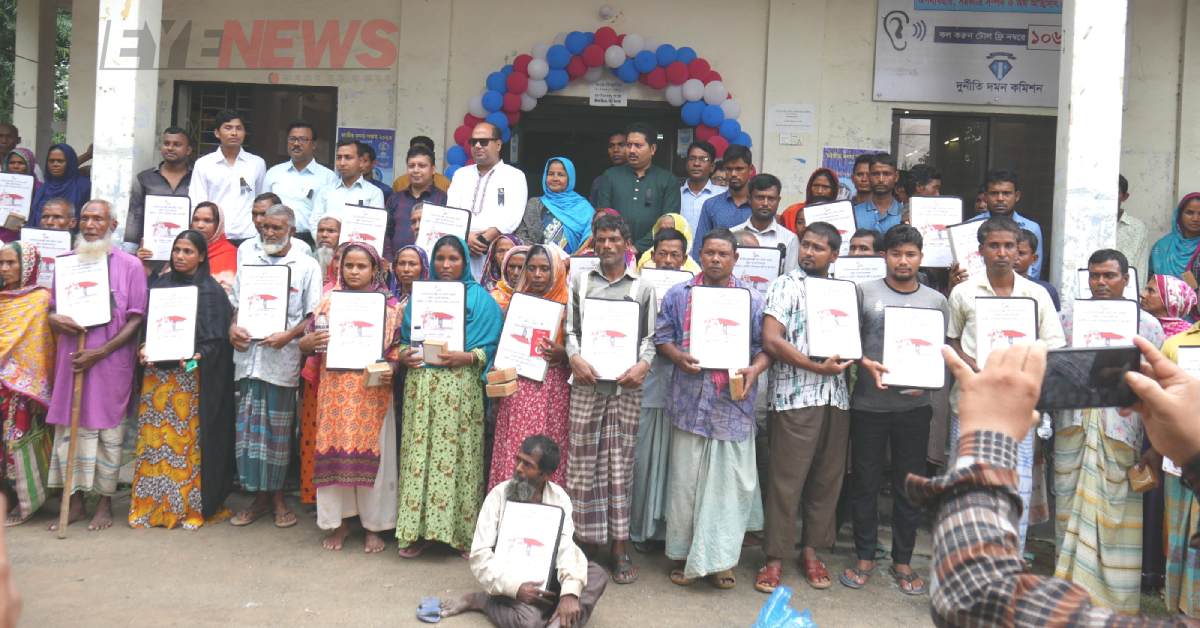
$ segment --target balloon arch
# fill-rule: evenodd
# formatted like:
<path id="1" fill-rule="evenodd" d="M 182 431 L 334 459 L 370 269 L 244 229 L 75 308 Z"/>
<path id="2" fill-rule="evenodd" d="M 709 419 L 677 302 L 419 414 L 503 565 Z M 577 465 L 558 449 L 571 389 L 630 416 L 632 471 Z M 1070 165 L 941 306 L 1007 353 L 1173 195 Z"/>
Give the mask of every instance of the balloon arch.
<path id="1" fill-rule="evenodd" d="M 660 44 L 636 34 L 620 34 L 606 25 L 593 32 L 575 31 L 560 37 L 554 44 L 539 44 L 528 54 L 517 55 L 513 62 L 488 75 L 484 91 L 470 99 L 462 124 L 453 132 L 454 144 L 446 152 L 446 175 L 451 177 L 457 168 L 470 163 L 467 145 L 473 126 L 486 120 L 501 129 L 503 140 L 507 142 L 522 113 L 533 110 L 542 96 L 562 90 L 572 81 L 578 79 L 593 83 L 601 79 L 606 69 L 626 84 L 640 82 L 654 89 L 663 90 L 665 98 L 672 106 L 679 107 L 682 121 L 693 128 L 695 139 L 712 143 L 720 158 L 730 144 L 751 146 L 752 140 L 739 124 L 740 106 L 724 86 L 721 75 L 691 47 L 677 47 L 666 43 Z"/>

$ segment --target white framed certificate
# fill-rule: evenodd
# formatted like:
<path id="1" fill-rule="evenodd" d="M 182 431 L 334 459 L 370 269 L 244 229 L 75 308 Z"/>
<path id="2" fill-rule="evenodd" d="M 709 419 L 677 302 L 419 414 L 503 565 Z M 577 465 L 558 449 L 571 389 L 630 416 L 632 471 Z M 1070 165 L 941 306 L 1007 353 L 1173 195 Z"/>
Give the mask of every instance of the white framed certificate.
<path id="1" fill-rule="evenodd" d="M 419 325 L 422 329 L 425 342 L 433 340 L 446 343 L 446 351 L 460 352 L 465 350 L 466 293 L 464 284 L 457 281 L 413 281 L 410 302 L 412 308 L 411 324 L 414 328 Z"/>
<path id="2" fill-rule="evenodd" d="M 1021 344 L 1028 344 L 1037 341 L 1038 321 L 1037 301 L 1028 297 L 975 297 L 976 331 L 976 363 L 981 369 L 986 365 L 988 357 L 993 350 Z"/>
<path id="3" fill-rule="evenodd" d="M 326 352 L 326 368 L 332 370 L 361 370 L 382 359 L 384 355 L 386 335 L 386 296 L 378 292 L 363 292 L 336 290 L 329 293 L 329 340 Z"/>
<path id="4" fill-rule="evenodd" d="M 733 270 L 733 275 L 750 286 L 762 296 L 766 296 L 770 283 L 780 275 L 783 251 L 776 247 L 756 247 L 738 246 L 736 250 L 738 254 L 738 259 Z"/>
<path id="5" fill-rule="evenodd" d="M 108 269 L 108 257 L 104 256 L 94 260 L 84 260 L 80 255 L 72 254 L 56 258 L 55 305 L 56 313 L 70 317 L 79 325 L 86 328 L 105 325 L 111 321 L 111 299 Z"/>
<path id="6" fill-rule="evenodd" d="M 570 256 L 569 263 L 568 286 L 574 287 L 579 276 L 583 276 L 600 267 L 600 257 L 592 255 L 590 256 Z"/>
<path id="7" fill-rule="evenodd" d="M 958 264 L 961 269 L 966 270 L 969 276 L 974 277 L 986 273 L 986 267 L 982 256 L 979 251 L 978 230 L 982 223 L 981 221 L 961 223 L 947 227 L 954 263 Z"/>
<path id="8" fill-rule="evenodd" d="M 1195 378 L 1200 378 L 1200 346 L 1181 346 L 1176 349 L 1176 362 L 1179 367 L 1189 375 Z M 1164 456 L 1162 466 L 1163 471 L 1178 477 L 1182 475 L 1182 469 L 1169 458 Z"/>
<path id="9" fill-rule="evenodd" d="M 751 359 L 751 295 L 749 289 L 724 287 L 694 286 L 691 290 L 690 348 L 689 353 L 699 361 L 699 367 L 706 369 L 737 369 L 749 367 Z"/>
<path id="10" fill-rule="evenodd" d="M 641 311 L 639 302 L 626 300 L 583 298 L 580 343 L 580 354 L 598 374 L 598 379 L 609 381 L 616 380 L 639 360 Z"/>
<path id="11" fill-rule="evenodd" d="M 238 288 L 237 311 L 237 324 L 246 330 L 253 340 L 262 340 L 273 334 L 287 330 L 288 301 L 290 294 L 290 278 L 291 270 L 288 265 L 244 265 L 239 269 L 236 280 Z"/>
<path id="12" fill-rule="evenodd" d="M 848 256 L 839 258 L 830 266 L 830 273 L 834 278 L 849 280 L 857 284 L 886 277 L 887 270 L 885 257 L 880 256 Z"/>
<path id="13" fill-rule="evenodd" d="M 1133 338 L 1138 335 L 1139 325 L 1139 306 L 1137 301 L 1125 299 L 1076 299 L 1072 306 L 1072 348 L 1089 348 L 1123 346 L 1133 346 Z"/>
<path id="14" fill-rule="evenodd" d="M 810 225 L 817 222 L 824 222 L 833 226 L 838 232 L 842 238 L 839 256 L 845 256 L 849 254 L 849 240 L 857 229 L 857 224 L 853 206 L 849 200 L 806 205 L 804 209 L 805 222 Z"/>
<path id="15" fill-rule="evenodd" d="M 343 208 L 341 214 L 341 227 L 339 235 L 339 244 L 351 241 L 357 241 L 372 246 L 380 256 L 383 252 L 383 246 L 386 235 L 388 212 L 383 209 L 346 203 Z"/>
<path id="16" fill-rule="evenodd" d="M 890 371 L 882 375 L 883 385 L 903 388 L 935 390 L 945 386 L 945 363 L 941 351 L 945 336 L 945 315 L 941 309 L 888 306 L 884 307 L 884 337 L 882 362 Z"/>
<path id="17" fill-rule="evenodd" d="M 55 257 L 71 252 L 71 235 L 69 231 L 23 227 L 20 232 L 20 238 L 23 243 L 32 244 L 37 247 L 40 259 L 37 281 L 38 285 L 48 288 L 53 287 Z"/>
<path id="18" fill-rule="evenodd" d="M 421 202 L 415 207 L 422 207 L 419 231 L 415 244 L 423 250 L 432 258 L 434 246 L 438 240 L 447 235 L 459 236 L 466 242 L 470 230 L 471 218 L 471 212 L 466 209 L 448 207 Z"/>
<path id="19" fill-rule="evenodd" d="M 910 224 L 921 233 L 923 240 L 923 267 L 948 267 L 954 262 L 954 256 L 951 248 L 948 227 L 962 222 L 962 199 L 954 196 L 939 196 L 935 197 L 915 196 L 910 198 Z"/>
<path id="20" fill-rule="evenodd" d="M 513 578 L 513 581 L 538 583 L 538 589 L 548 590 L 557 577 L 554 570 L 558 547 L 566 515 L 562 508 L 552 505 L 506 500 L 497 531 L 496 545 L 494 550 L 497 563 L 504 566 L 506 578 Z"/>
<path id="21" fill-rule="evenodd" d="M 191 213 L 191 199 L 186 195 L 161 195 L 147 194 L 145 198 L 142 247 L 151 251 L 151 260 L 158 261 L 169 260 L 173 243 L 177 235 L 190 227 Z"/>
<path id="22" fill-rule="evenodd" d="M 694 279 L 694 275 L 691 271 L 651 268 L 644 268 L 640 274 L 642 284 L 654 288 L 658 307 L 661 309 L 662 300 L 669 289 L 677 284 Z"/>
<path id="23" fill-rule="evenodd" d="M 566 307 L 557 302 L 523 293 L 515 293 L 512 297 L 505 317 L 494 363 L 496 369 L 515 367 L 519 376 L 539 382 L 544 381 L 548 364 L 539 348 L 541 341 L 559 342 L 559 331 Z"/>
<path id="24" fill-rule="evenodd" d="M 808 355 L 814 359 L 837 356 L 844 360 L 856 360 L 862 358 L 858 295 L 856 285 L 848 280 L 808 277 L 804 281 L 806 290 L 805 308 Z"/>
<path id="25" fill-rule="evenodd" d="M 194 286 L 180 286 L 182 287 L 154 288 L 149 290 L 146 324 L 145 357 L 150 362 L 162 362 L 192 359 L 196 352 L 195 341 L 195 332 L 198 309 L 198 288 Z"/>
<path id="26" fill-rule="evenodd" d="M 1139 280 L 1137 269 L 1129 265 L 1129 280 L 1123 292 L 1123 298 L 1129 300 L 1138 301 L 1140 297 L 1140 289 L 1142 285 Z M 1089 272 L 1087 268 L 1080 268 L 1078 271 L 1078 298 L 1083 299 L 1092 299 L 1092 294 L 1089 283 Z"/>
<path id="27" fill-rule="evenodd" d="M 0 226 L 15 230 L 29 218 L 34 193 L 35 181 L 34 177 L 28 174 L 10 173 L 0 173 Z M 10 218 L 13 219 L 10 225 Z"/>

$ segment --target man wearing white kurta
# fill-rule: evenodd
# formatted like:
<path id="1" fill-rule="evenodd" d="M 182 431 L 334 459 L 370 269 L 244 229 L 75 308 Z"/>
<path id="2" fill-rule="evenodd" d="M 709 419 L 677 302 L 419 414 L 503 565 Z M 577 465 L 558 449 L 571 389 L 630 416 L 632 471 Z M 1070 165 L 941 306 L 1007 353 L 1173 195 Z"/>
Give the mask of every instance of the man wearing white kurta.
<path id="1" fill-rule="evenodd" d="M 447 195 L 448 206 L 471 210 L 472 214 L 468 243 L 471 253 L 471 269 L 476 278 L 480 277 L 484 264 L 484 256 L 491 241 L 502 235 L 513 233 L 521 222 L 527 199 L 527 186 L 524 172 L 499 160 L 502 145 L 501 132 L 496 126 L 483 121 L 474 127 L 469 143 L 475 164 L 461 167 L 455 172 Z"/>

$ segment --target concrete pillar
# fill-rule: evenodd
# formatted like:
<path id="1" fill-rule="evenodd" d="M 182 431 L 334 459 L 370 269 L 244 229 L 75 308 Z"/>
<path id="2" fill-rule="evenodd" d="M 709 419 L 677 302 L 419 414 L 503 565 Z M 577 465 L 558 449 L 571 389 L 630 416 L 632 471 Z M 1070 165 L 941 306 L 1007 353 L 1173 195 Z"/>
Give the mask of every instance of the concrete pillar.
<path id="1" fill-rule="evenodd" d="M 1114 246 L 1117 209 L 1117 181 L 1120 160 L 1127 9 L 1127 0 L 1066 0 L 1062 17 L 1063 45 L 1060 67 L 1053 231 L 1057 236 L 1050 247 L 1052 259 L 1051 280 L 1066 298 L 1077 293 L 1077 272 L 1093 251 Z"/>
<path id="2" fill-rule="evenodd" d="M 18 0 L 17 8 L 15 53 L 13 122 L 21 132 L 23 145 L 32 149 L 41 161 L 43 153 L 49 146 L 52 133 L 54 86 L 54 67 L 56 47 L 56 14 L 55 3 L 41 0 Z"/>
<path id="3" fill-rule="evenodd" d="M 93 166 L 91 175 L 93 196 L 111 201 L 120 221 L 127 211 L 130 187 L 135 173 L 153 163 L 155 154 L 157 85 L 157 58 L 161 26 L 162 0 L 98 0 L 98 56 L 105 61 L 96 74 Z"/>
<path id="4" fill-rule="evenodd" d="M 1180 64 L 1178 111 L 1176 175 L 1176 185 L 1172 207 L 1183 195 L 1200 189 L 1200 112 L 1196 111 L 1196 106 L 1200 101 L 1200 18 L 1200 0 L 1186 0 Z M 1170 229 L 1169 217 L 1165 222 L 1165 231 Z"/>
<path id="5" fill-rule="evenodd" d="M 72 26 L 70 52 L 70 67 L 68 83 L 69 104 L 65 132 L 67 142 L 81 151 L 92 142 L 95 104 L 97 56 L 98 51 L 97 30 L 99 4 L 94 0 L 72 0 L 71 7 Z"/>
<path id="6" fill-rule="evenodd" d="M 826 78 L 826 64 L 821 61 L 829 26 L 827 8 L 828 0 L 770 0 L 765 28 L 767 34 L 765 50 L 765 80 L 763 84 L 763 107 L 761 112 L 748 111 L 743 107 L 741 122 L 745 125 L 751 115 L 761 114 L 761 139 L 756 138 L 755 155 L 759 159 L 760 171 L 775 174 L 783 184 L 781 209 L 804 198 L 808 179 L 813 169 L 820 166 L 821 148 L 817 132 L 782 139 L 769 118 L 771 105 L 782 103 L 803 103 L 815 105 L 817 110 L 816 120 L 818 125 L 823 121 L 822 83 Z M 806 55 L 810 62 L 798 63 L 797 59 Z"/>
<path id="7" fill-rule="evenodd" d="M 461 123 L 459 108 L 453 112 L 454 119 L 448 120 L 446 97 L 450 72 L 451 30 L 453 7 L 452 2 L 429 2 L 425 0 L 403 0 L 401 4 L 398 41 L 396 129 L 395 172 L 397 176 L 403 173 L 403 162 L 409 138 L 414 135 L 425 135 L 438 140 L 439 168 L 444 169 L 441 157 L 453 142 L 452 133 Z M 436 100 L 430 98 L 430 94 L 441 94 Z"/>

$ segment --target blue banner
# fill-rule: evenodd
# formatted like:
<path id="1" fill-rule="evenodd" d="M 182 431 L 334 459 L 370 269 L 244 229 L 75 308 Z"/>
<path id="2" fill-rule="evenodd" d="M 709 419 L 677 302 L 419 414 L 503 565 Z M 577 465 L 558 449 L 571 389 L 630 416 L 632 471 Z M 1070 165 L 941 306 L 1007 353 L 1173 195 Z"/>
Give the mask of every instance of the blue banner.
<path id="1" fill-rule="evenodd" d="M 914 0 L 914 9 L 918 11 L 960 11 L 1047 14 L 1062 14 L 1063 0 Z"/>
<path id="2" fill-rule="evenodd" d="M 353 140 L 362 142 L 371 146 L 376 154 L 376 164 L 373 176 L 375 180 L 390 186 L 394 179 L 393 161 L 395 138 L 395 131 L 390 129 L 338 128 L 338 140 Z"/>

